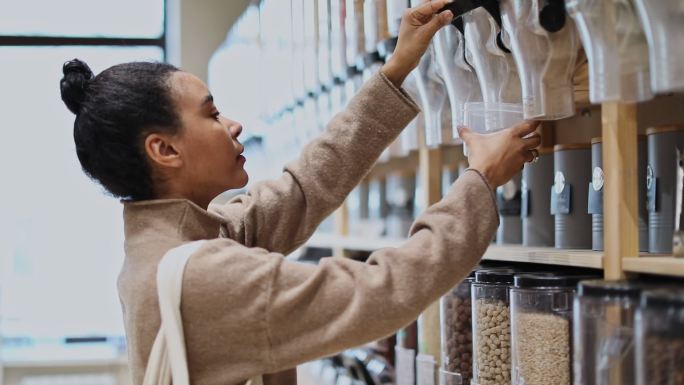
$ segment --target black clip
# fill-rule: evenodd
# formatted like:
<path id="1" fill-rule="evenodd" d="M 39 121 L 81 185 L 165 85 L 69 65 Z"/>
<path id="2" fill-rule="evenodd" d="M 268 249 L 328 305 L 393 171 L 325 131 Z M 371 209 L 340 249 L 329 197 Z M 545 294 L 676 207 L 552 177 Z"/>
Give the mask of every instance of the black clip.
<path id="1" fill-rule="evenodd" d="M 558 32 L 564 27 L 566 20 L 565 0 L 544 0 L 540 11 L 539 12 L 539 22 L 542 27 L 549 32 Z"/>

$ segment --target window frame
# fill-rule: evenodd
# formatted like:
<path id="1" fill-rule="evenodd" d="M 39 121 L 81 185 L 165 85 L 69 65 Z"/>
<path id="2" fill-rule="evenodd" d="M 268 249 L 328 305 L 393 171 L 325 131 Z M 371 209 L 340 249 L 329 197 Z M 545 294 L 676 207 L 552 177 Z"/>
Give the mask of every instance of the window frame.
<path id="1" fill-rule="evenodd" d="M 162 0 L 163 4 L 163 23 L 162 34 L 156 38 L 144 38 L 126 37 L 122 38 L 112 37 L 95 37 L 73 36 L 51 36 L 29 35 L 0 35 L 0 47 L 5 46 L 31 46 L 35 47 L 40 46 L 152 46 L 159 47 L 162 51 L 162 57 L 164 62 L 168 61 L 167 42 L 167 31 L 169 26 L 168 15 L 168 0 Z"/>

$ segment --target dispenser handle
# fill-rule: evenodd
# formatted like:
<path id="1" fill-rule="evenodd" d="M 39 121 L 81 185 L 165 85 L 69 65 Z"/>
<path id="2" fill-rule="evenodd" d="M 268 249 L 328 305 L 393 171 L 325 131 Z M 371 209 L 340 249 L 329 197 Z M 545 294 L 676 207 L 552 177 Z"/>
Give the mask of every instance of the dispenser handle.
<path id="1" fill-rule="evenodd" d="M 447 5 L 438 11 L 438 14 L 446 10 L 450 10 L 454 16 L 452 23 L 462 33 L 464 33 L 464 29 L 462 15 L 471 11 L 477 8 L 482 7 L 486 9 L 494 19 L 498 26 L 500 31 L 497 35 L 496 43 L 500 49 L 507 53 L 512 53 L 503 42 L 502 35 L 502 21 L 499 4 L 500 0 L 463 0 L 461 1 L 455 1 Z"/>

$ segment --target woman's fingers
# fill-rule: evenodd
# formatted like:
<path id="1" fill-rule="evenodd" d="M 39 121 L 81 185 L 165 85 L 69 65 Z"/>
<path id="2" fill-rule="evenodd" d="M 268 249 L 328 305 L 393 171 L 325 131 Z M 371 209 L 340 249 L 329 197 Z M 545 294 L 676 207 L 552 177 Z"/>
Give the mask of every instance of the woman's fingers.
<path id="1" fill-rule="evenodd" d="M 466 138 L 465 137 L 469 135 L 472 132 L 468 127 L 464 126 L 457 126 L 457 131 L 459 135 L 459 139 L 460 138 L 465 141 Z"/>
<path id="2" fill-rule="evenodd" d="M 538 133 L 534 133 L 531 135 L 523 137 L 524 148 L 527 150 L 533 149 L 539 147 L 541 144 L 541 137 Z"/>
<path id="3" fill-rule="evenodd" d="M 455 0 L 424 0 L 423 3 L 413 8 L 412 12 L 418 12 L 424 16 L 431 16 L 435 14 L 440 10 L 444 8 L 447 4 L 451 3 Z"/>
<path id="4" fill-rule="evenodd" d="M 414 26 L 429 26 L 433 34 L 443 26 L 451 22 L 454 16 L 450 10 L 447 10 L 436 15 L 444 6 L 450 2 L 450 0 L 428 0 L 422 4 L 408 10 Z"/>
<path id="5" fill-rule="evenodd" d="M 530 134 L 536 131 L 541 122 L 537 121 L 525 121 L 513 126 L 513 131 L 516 136 L 521 137 L 525 137 Z"/>

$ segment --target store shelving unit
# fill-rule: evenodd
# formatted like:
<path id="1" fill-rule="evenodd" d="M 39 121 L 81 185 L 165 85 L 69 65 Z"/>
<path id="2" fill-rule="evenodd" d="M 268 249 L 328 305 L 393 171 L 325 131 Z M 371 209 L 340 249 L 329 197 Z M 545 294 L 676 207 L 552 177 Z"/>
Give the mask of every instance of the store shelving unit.
<path id="1" fill-rule="evenodd" d="M 684 258 L 677 258 L 670 256 L 644 256 L 640 257 L 622 258 L 623 271 L 631 273 L 640 273 L 660 275 L 675 277 L 684 277 Z"/>
<path id="2" fill-rule="evenodd" d="M 566 250 L 551 248 L 531 248 L 519 246 L 490 246 L 482 259 L 487 260 L 588 268 L 602 270 L 605 279 L 616 280 L 635 273 L 684 277 L 684 259 L 678 259 L 671 256 L 655 256 L 639 253 L 638 236 L 637 142 L 638 126 L 638 104 L 605 103 L 599 106 L 592 106 L 588 99 L 588 71 L 586 59 L 581 53 L 575 76 L 575 96 L 578 113 L 589 110 L 600 111 L 603 142 L 603 168 L 605 173 L 604 210 L 604 252 L 585 250 Z M 366 179 L 381 178 L 392 172 L 417 172 L 420 177 L 424 192 L 421 204 L 425 208 L 441 199 L 443 167 L 463 158 L 461 146 L 448 145 L 437 149 L 424 148 L 405 157 L 391 159 L 374 167 Z M 309 244 L 319 247 L 331 247 L 336 255 L 344 255 L 345 250 L 357 250 L 371 251 L 386 247 L 398 247 L 404 241 L 400 239 L 357 237 L 349 235 L 348 215 L 344 204 L 337 213 L 337 234 L 320 234 L 313 237 Z M 422 334 L 432 335 L 439 340 L 438 305 L 434 304 L 425 311 Z M 556 122 L 547 122 L 541 129 L 544 144 L 553 144 L 556 136 Z M 429 353 L 439 360 L 439 347 L 431 346 Z M 659 103 L 656 98 L 650 105 Z"/>

